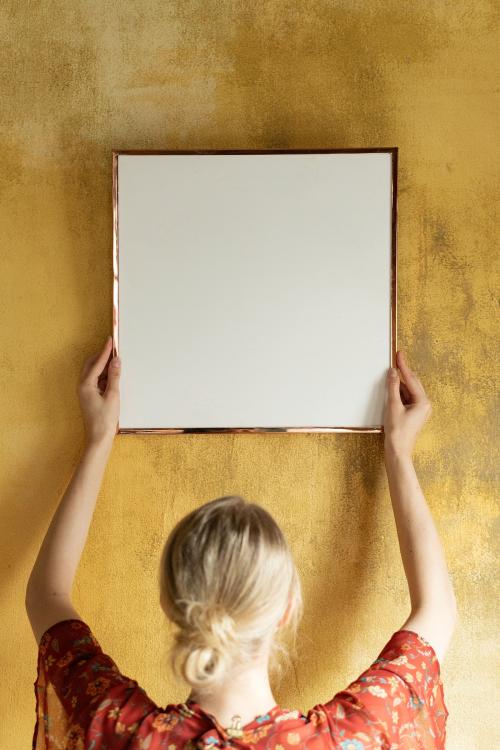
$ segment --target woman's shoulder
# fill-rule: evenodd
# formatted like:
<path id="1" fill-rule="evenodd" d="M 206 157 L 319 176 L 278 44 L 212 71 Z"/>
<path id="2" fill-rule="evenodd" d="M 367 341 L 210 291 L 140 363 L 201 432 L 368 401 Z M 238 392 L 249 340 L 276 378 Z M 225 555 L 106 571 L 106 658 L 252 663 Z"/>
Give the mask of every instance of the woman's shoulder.
<path id="1" fill-rule="evenodd" d="M 361 747 L 365 750 L 391 745 L 398 746 L 410 732 L 425 750 L 442 750 L 445 746 L 448 711 L 445 702 L 439 662 L 432 646 L 415 631 L 399 630 L 392 635 L 372 664 L 344 689 L 336 693 L 333 698 L 322 704 L 317 704 L 309 713 L 313 720 L 327 723 L 334 743 L 333 747 L 343 747 L 342 742 L 351 742 L 353 748 Z"/>

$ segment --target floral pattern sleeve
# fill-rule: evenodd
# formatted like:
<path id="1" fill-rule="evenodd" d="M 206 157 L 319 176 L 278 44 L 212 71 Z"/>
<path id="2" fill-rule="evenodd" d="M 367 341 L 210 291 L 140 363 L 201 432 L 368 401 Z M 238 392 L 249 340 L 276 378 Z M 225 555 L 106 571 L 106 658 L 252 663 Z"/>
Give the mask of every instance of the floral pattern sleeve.
<path id="1" fill-rule="evenodd" d="M 37 675 L 35 683 L 36 713 L 36 723 L 33 740 L 33 750 L 53 750 L 63 748 L 67 750 L 82 750 L 87 747 L 85 740 L 96 739 L 92 746 L 96 750 L 101 747 L 98 737 L 103 737 L 104 728 L 117 730 L 113 748 L 125 747 L 131 735 L 142 719 L 157 708 L 135 681 L 121 674 L 112 658 L 105 654 L 87 624 L 80 620 L 72 619 L 55 623 L 43 635 L 39 645 Z M 121 721 L 126 716 L 126 722 Z"/>
<path id="2" fill-rule="evenodd" d="M 334 741 L 334 746 L 344 750 L 373 750 L 382 748 L 396 750 L 445 750 L 447 711 L 445 703 L 439 662 L 432 646 L 414 631 L 400 630 L 395 632 L 372 665 L 344 690 L 336 694 L 333 699 L 325 704 L 316 706 L 311 712 L 319 713 L 326 722 Z"/>

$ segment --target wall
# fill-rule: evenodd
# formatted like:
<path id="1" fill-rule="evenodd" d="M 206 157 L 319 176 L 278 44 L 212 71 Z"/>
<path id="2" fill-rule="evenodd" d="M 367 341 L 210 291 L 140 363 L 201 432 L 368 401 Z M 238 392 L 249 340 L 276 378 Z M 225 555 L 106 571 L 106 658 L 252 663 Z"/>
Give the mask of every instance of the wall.
<path id="1" fill-rule="evenodd" d="M 415 449 L 417 471 L 443 540 L 457 594 L 461 616 L 442 670 L 449 710 L 448 747 L 460 750 L 495 746 L 489 721 L 498 630 L 494 609 L 500 595 L 493 551 L 498 542 L 498 507 L 494 499 L 495 383 L 494 358 L 499 349 L 494 320 L 498 259 L 496 248 L 500 186 L 497 155 L 499 124 L 499 5 L 493 2 L 311 2 L 307 3 L 206 1 L 117 3 L 74 0 L 70 2 L 6 3 L 1 13 L 5 67 L 0 80 L 1 103 L 2 317 L 1 337 L 2 499 L 0 520 L 2 565 L 1 606 L 3 633 L 1 704 L 11 719 L 0 726 L 1 747 L 27 748 L 33 733 L 36 646 L 24 608 L 24 586 L 48 525 L 78 459 L 83 432 L 75 388 L 83 359 L 96 351 L 111 328 L 111 149 L 264 149 L 399 146 L 398 245 L 398 343 L 427 388 L 435 410 Z M 306 603 L 300 659 L 277 692 L 280 705 L 305 709 L 332 696 L 365 669 L 408 615 L 409 603 L 383 463 L 382 434 L 248 435 L 120 436 L 116 439 L 75 585 L 73 603 L 126 675 L 134 676 L 159 705 L 185 700 L 188 689 L 173 680 L 165 665 L 169 634 L 163 624 L 156 586 L 157 559 L 168 530 L 187 510 L 218 495 L 237 493 L 263 503 L 281 523 L 291 543 L 302 577 Z"/>

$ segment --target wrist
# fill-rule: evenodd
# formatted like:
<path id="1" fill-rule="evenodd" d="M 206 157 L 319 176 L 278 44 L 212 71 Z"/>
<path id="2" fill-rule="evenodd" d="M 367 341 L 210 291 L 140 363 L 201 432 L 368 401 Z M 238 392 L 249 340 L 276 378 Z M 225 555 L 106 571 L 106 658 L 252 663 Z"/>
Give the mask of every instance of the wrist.
<path id="1" fill-rule="evenodd" d="M 387 437 L 384 442 L 384 457 L 386 462 L 411 463 L 413 460 L 411 451 L 404 447 L 392 441 Z"/>
<path id="2" fill-rule="evenodd" d="M 102 437 L 90 439 L 86 438 L 84 445 L 84 453 L 101 454 L 106 455 L 110 453 L 112 448 L 113 443 L 114 435 L 111 435 Z"/>

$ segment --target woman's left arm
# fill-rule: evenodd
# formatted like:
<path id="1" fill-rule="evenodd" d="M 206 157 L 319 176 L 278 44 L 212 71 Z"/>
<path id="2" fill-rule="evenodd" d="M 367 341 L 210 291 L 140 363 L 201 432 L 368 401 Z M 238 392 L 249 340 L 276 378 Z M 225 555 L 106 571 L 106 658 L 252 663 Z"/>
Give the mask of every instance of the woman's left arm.
<path id="1" fill-rule="evenodd" d="M 108 362 L 112 347 L 112 342 L 109 336 L 101 353 L 87 359 L 83 366 L 78 387 L 78 392 L 86 433 L 83 455 L 55 513 L 45 537 L 27 584 L 25 601 L 27 612 L 37 643 L 52 624 L 67 619 L 81 619 L 71 603 L 71 593 L 75 575 L 88 534 L 89 528 L 103 476 L 112 447 L 119 416 L 119 383 L 121 367 L 113 360 Z"/>

